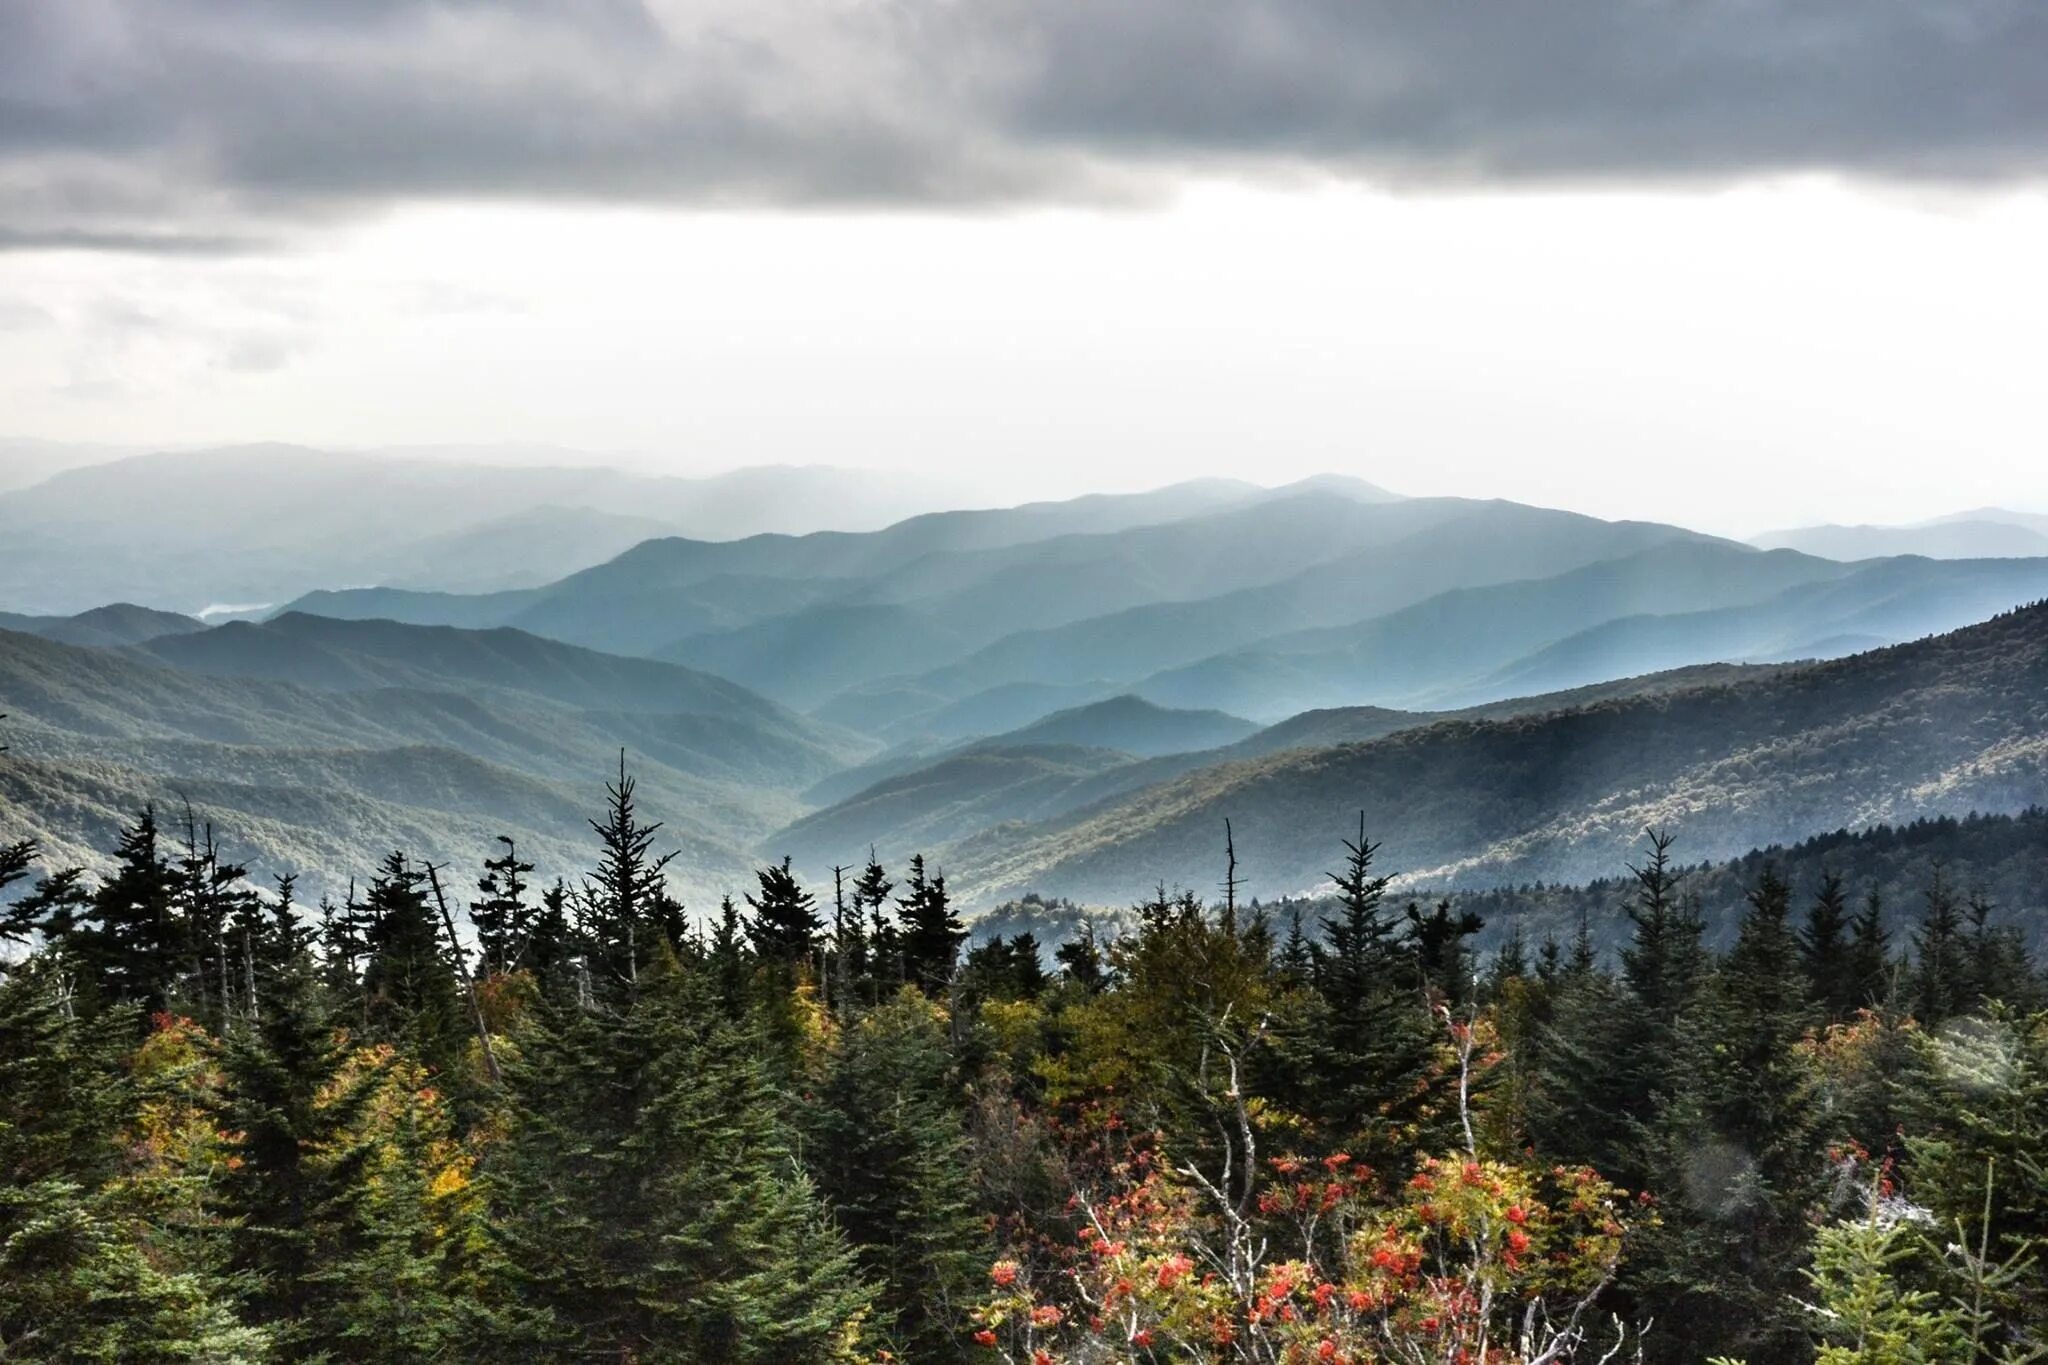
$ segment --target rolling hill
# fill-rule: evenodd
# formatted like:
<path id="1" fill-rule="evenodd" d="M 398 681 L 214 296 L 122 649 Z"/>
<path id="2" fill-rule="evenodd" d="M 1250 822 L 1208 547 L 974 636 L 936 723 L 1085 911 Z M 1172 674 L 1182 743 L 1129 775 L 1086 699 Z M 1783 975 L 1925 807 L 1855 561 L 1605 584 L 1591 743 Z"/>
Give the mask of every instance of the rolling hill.
<path id="1" fill-rule="evenodd" d="M 1797 830 L 1815 831 L 1944 813 L 2018 810 L 2048 798 L 2048 606 L 2033 606 L 1951 634 L 1747 681 L 1627 699 L 1506 721 L 1456 721 L 1406 730 L 1370 742 L 1288 752 L 1211 766 L 1030 827 L 994 829 L 945 849 L 946 870 L 970 898 L 984 903 L 1021 890 L 1115 902 L 1137 895 L 1156 879 L 1216 865 L 1223 819 L 1232 818 L 1248 888 L 1268 895 L 1302 891 L 1318 882 L 1352 813 L 1363 808 L 1374 837 L 1385 841 L 1389 866 L 1438 885 L 1482 885 L 1531 879 L 1582 880 L 1611 872 L 1647 823 L 1675 826 L 1695 856 L 1729 857 Z"/>
<path id="2" fill-rule="evenodd" d="M 587 817 L 602 801 L 602 783 L 627 747 L 648 811 L 668 823 L 662 837 L 685 852 L 677 864 L 679 887 L 699 900 L 743 882 L 755 842 L 803 813 L 797 790 L 865 755 L 865 747 L 725 682 L 647 660 L 614 659 L 513 632 L 477 633 L 300 618 L 259 626 L 237 624 L 133 649 L 91 649 L 0 631 L 0 712 L 10 713 L 0 837 L 38 837 L 57 856 L 106 847 L 112 824 L 141 799 L 191 800 L 261 872 L 310 869 L 335 876 L 364 873 L 395 840 L 421 856 L 467 864 L 498 832 L 516 835 L 549 872 L 572 874 L 583 865 Z"/>
<path id="3" fill-rule="evenodd" d="M 137 644 L 163 636 L 203 631 L 206 625 L 195 618 L 124 603 L 115 603 L 70 615 L 32 616 L 0 612 L 0 629 L 35 635 L 63 643 L 91 646 L 113 646 Z"/>
<path id="4" fill-rule="evenodd" d="M 496 459 L 490 452 L 350 452 L 271 444 L 140 455 L 71 467 L 0 495 L 0 537 L 15 551 L 0 563 L 0 604 L 40 613 L 72 611 L 114 599 L 195 613 L 214 604 L 274 605 L 315 589 L 367 583 L 471 591 L 548 583 L 657 534 L 729 539 L 763 532 L 800 533 L 825 527 L 869 531 L 958 501 L 956 493 L 927 479 L 822 467 L 765 467 L 694 479 L 642 475 L 604 467 L 536 465 L 527 451 Z"/>

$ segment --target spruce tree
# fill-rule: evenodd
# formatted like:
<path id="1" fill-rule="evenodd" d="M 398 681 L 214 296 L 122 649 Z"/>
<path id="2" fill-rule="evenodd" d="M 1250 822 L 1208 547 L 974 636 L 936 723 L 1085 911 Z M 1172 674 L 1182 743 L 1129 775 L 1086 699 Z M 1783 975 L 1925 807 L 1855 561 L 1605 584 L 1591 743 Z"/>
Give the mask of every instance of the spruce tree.
<path id="1" fill-rule="evenodd" d="M 607 784 L 607 807 L 604 819 L 588 822 L 601 841 L 598 869 L 585 878 L 578 897 L 587 948 L 586 970 L 598 995 L 607 998 L 632 990 L 642 965 L 658 955 L 664 942 L 671 946 L 680 941 L 684 927 L 683 908 L 667 894 L 665 869 L 676 853 L 652 854 L 652 844 L 662 824 L 640 824 L 636 803 L 636 782 L 627 772 L 622 749 L 617 780 Z"/>
<path id="2" fill-rule="evenodd" d="M 893 993 L 906 979 L 902 958 L 899 927 L 889 911 L 894 883 L 888 876 L 871 846 L 869 858 L 853 888 L 852 903 L 856 916 L 865 910 L 867 917 L 867 975 L 861 989 L 862 997 L 874 1005 Z"/>
<path id="3" fill-rule="evenodd" d="M 1893 970 L 1890 952 L 1890 934 L 1883 921 L 1881 895 L 1874 887 L 1867 895 L 1864 906 L 1852 920 L 1845 967 L 1848 997 L 1856 1008 L 1880 1008 L 1887 1004 L 1891 993 Z"/>
<path id="4" fill-rule="evenodd" d="M 1851 968 L 1850 919 L 1841 876 L 1831 871 L 1824 872 L 1799 936 L 1799 949 L 1809 997 L 1816 1005 L 1824 1022 L 1841 1021 L 1863 1005 Z"/>
<path id="5" fill-rule="evenodd" d="M 222 1129 L 235 1134 L 235 1158 L 222 1174 L 216 1196 L 228 1225 L 233 1267 L 253 1283 L 249 1303 L 258 1321 L 286 1328 L 306 1311 L 312 1299 L 305 1278 L 315 1268 L 310 1223 L 315 1211 L 335 1194 L 314 1156 L 367 1098 L 333 1091 L 348 1051 L 325 999 L 316 964 L 302 951 L 275 964 L 257 983 L 263 1008 L 224 1035 L 220 1048 Z"/>
<path id="6" fill-rule="evenodd" d="M 964 1309 L 983 1277 L 992 1248 L 975 1207 L 961 1101 L 953 1083 L 946 1022 L 937 1007 L 907 991 L 872 1012 L 844 1033 L 828 1063 L 808 1119 L 807 1157 L 838 1224 L 844 1229 L 868 1275 L 881 1287 L 878 1326 L 903 1359 L 934 1361 L 960 1358 L 967 1327 Z"/>
<path id="7" fill-rule="evenodd" d="M 1936 866 L 1926 888 L 1924 919 L 1913 937 L 1915 955 L 1908 987 L 1914 1015 L 1923 1026 L 1933 1027 L 1966 1010 L 1974 1003 L 1969 997 L 1970 964 L 1963 935 L 1962 912 L 1943 869 Z"/>
<path id="8" fill-rule="evenodd" d="M 897 899 L 901 919 L 900 950 L 908 978 L 934 999 L 944 993 L 957 966 L 960 947 L 968 933 L 953 910 L 942 873 L 927 875 L 925 860 L 921 854 L 912 857 L 904 895 Z"/>
<path id="9" fill-rule="evenodd" d="M 499 1338 L 499 1359 L 602 1355 L 650 1360 L 824 1361 L 855 1336 L 869 1293 L 797 1169 L 755 1043 L 731 1021 L 714 982 L 665 953 L 648 965 L 639 994 L 617 1016 L 545 1004 L 530 1021 L 506 1073 L 511 1109 L 507 1141 L 486 1156 L 483 1174 L 492 1205 L 491 1227 L 514 1297 L 528 1309 L 524 1326 Z"/>
<path id="10" fill-rule="evenodd" d="M 745 896 L 752 914 L 745 928 L 754 953 L 762 961 L 790 969 L 809 960 L 816 947 L 823 921 L 815 909 L 815 897 L 801 886 L 791 871 L 791 860 L 786 857 L 778 864 L 757 871 L 758 893 Z"/>
<path id="11" fill-rule="evenodd" d="M 428 902 L 425 873 L 415 868 L 402 853 L 388 855 L 365 898 L 367 960 L 363 977 L 368 1023 L 374 1036 L 405 1044 L 415 1056 L 441 1072 L 450 1070 L 463 1051 L 468 1033 L 440 921 Z"/>
<path id="12" fill-rule="evenodd" d="M 1343 871 L 1331 874 L 1338 890 L 1339 911 L 1321 920 L 1323 942 L 1315 956 L 1314 983 L 1323 1017 L 1305 1025 L 1310 1052 L 1305 1062 L 1322 1092 L 1321 1110 L 1333 1142 L 1359 1150 L 1369 1131 L 1386 1135 L 1413 1121 L 1424 1106 L 1426 1073 L 1436 1030 L 1416 982 L 1413 959 L 1381 909 L 1388 878 L 1372 870 L 1378 846 L 1366 840 L 1362 814 L 1357 840 L 1343 842 L 1348 855 Z M 1394 1153 L 1367 1149 L 1368 1156 L 1384 1160 Z"/>
<path id="13" fill-rule="evenodd" d="M 1795 1302 L 1812 1209 L 1819 1197 L 1821 1172 L 1815 1156 L 1819 1112 L 1813 1070 L 1799 1046 L 1811 1020 L 1796 934 L 1789 923 L 1791 890 L 1768 865 L 1749 893 L 1736 944 L 1723 964 L 1690 1039 L 1686 1086 L 1658 1116 L 1658 1166 L 1653 1185 L 1665 1195 L 1662 1223 L 1646 1233 L 1630 1282 L 1645 1296 L 1644 1308 L 1688 1347 L 1688 1360 L 1726 1354 L 1762 1363 L 1799 1360 L 1807 1339 L 1806 1322 Z"/>
<path id="14" fill-rule="evenodd" d="M 167 1009 L 188 959 L 184 929 L 178 918 L 178 876 L 161 845 L 160 831 L 153 805 L 144 807 L 133 824 L 123 827 L 115 851 L 116 869 L 103 881 L 66 941 L 92 988 L 102 999 L 135 1003 L 147 1013 Z"/>
<path id="15" fill-rule="evenodd" d="M 529 885 L 525 878 L 534 870 L 534 865 L 519 858 L 515 841 L 510 836 L 499 835 L 502 853 L 485 861 L 477 886 L 479 898 L 469 903 L 469 913 L 481 954 L 479 975 L 508 973 L 528 966 L 528 946 L 534 932 L 537 910 L 525 901 Z"/>

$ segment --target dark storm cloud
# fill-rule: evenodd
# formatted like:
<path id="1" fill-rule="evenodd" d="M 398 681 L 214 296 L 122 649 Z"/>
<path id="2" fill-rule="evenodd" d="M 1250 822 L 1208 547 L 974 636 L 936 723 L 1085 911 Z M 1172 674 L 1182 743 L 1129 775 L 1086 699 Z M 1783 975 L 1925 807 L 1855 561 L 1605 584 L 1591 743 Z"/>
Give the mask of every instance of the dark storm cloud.
<path id="1" fill-rule="evenodd" d="M 1804 171 L 1935 182 L 2034 179 L 2048 162 L 2048 5 L 2036 0 L 815 0 L 0 0 L 0 246 L 53 243 L 149 250 L 218 250 L 409 198 L 511 197 L 714 204 L 997 204 L 1142 195 L 1190 170 L 1320 172 L 1395 184 L 1721 179 Z"/>

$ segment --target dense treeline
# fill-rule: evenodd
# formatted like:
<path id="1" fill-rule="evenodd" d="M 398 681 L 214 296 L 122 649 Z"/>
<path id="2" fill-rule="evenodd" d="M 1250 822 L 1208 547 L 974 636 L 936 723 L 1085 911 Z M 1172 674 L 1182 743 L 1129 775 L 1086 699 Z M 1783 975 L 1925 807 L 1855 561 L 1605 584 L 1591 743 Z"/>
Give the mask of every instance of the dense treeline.
<path id="1" fill-rule="evenodd" d="M 259 893 L 189 814 L 168 829 L 147 809 L 123 832 L 109 875 L 34 874 L 36 848 L 0 848 L 0 930 L 18 946 L 0 984 L 0 1360 L 1278 1361 L 2027 1361 L 2048 1342 L 2048 1283 L 2033 1255 L 2048 1230 L 2048 1014 L 2020 939 L 1949 873 L 1928 882 L 1905 932 L 1833 873 L 1797 885 L 1759 866 L 1731 943 L 1714 947 L 1666 836 L 1652 835 L 1621 897 L 1629 931 L 1609 967 L 1588 933 L 1534 942 L 1511 930 L 1482 958 L 1471 911 L 1393 902 L 1363 827 L 1333 842 L 1335 896 L 1311 918 L 1241 904 L 1229 871 L 1217 903 L 1160 889 L 1114 937 L 1082 932 L 1048 955 L 1026 929 L 968 944 L 939 870 L 842 868 L 829 887 L 806 887 L 781 863 L 706 915 L 671 897 L 661 837 L 622 770 L 594 832 L 591 872 L 542 886 L 509 840 L 464 876 L 393 854 L 358 892 L 303 908 L 289 879 Z"/>

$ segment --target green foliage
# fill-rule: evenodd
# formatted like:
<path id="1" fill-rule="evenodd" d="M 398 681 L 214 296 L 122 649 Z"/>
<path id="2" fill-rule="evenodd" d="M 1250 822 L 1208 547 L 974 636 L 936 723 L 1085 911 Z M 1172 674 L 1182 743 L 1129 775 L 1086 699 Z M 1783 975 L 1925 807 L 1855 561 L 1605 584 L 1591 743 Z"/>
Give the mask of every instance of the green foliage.
<path id="1" fill-rule="evenodd" d="M 992 1249 L 975 1206 L 963 1105 L 955 1080 L 945 1014 L 913 989 L 909 988 L 844 1030 L 828 1055 L 812 1101 L 806 1108 L 807 1158 L 832 1213 L 856 1250 L 865 1271 L 881 1289 L 876 1326 L 909 1360 L 942 1360 L 957 1357 L 967 1328 L 966 1307 Z"/>

